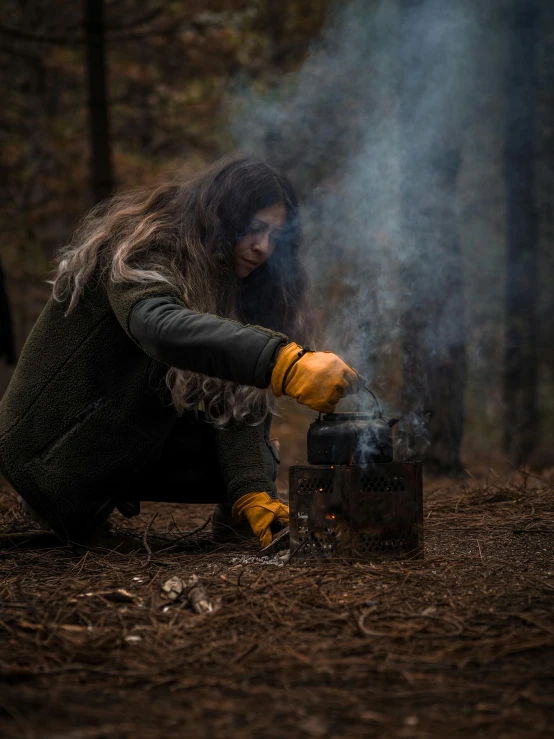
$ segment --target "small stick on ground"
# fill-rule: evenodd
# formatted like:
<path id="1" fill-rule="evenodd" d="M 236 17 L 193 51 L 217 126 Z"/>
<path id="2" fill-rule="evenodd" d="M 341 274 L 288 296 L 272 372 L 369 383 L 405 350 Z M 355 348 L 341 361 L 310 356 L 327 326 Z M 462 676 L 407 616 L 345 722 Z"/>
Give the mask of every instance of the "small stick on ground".
<path id="1" fill-rule="evenodd" d="M 200 525 L 193 530 L 184 534 L 180 536 L 168 547 L 159 550 L 158 553 L 168 552 L 169 551 L 182 541 L 204 530 L 209 523 L 212 519 L 212 514 L 210 514 L 206 520 Z"/>
<path id="2" fill-rule="evenodd" d="M 187 597 L 191 606 L 196 613 L 202 615 L 207 613 L 211 613 L 214 609 L 214 605 L 210 601 L 204 587 L 201 583 L 197 575 L 193 574 L 190 578 L 188 584 L 188 590 Z"/>
<path id="3" fill-rule="evenodd" d="M 147 559 L 143 567 L 146 568 L 150 563 L 152 555 L 152 551 L 148 543 L 148 535 L 149 531 L 155 520 L 158 515 L 157 511 L 152 517 L 150 521 L 146 527 L 143 538 L 143 543 L 144 547 L 147 552 Z"/>

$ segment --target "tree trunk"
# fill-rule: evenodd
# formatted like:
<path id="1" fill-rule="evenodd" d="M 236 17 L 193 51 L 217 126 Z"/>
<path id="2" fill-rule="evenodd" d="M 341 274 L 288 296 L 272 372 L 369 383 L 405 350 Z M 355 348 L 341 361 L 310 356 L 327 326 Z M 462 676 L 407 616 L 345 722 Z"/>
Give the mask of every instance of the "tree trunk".
<path id="1" fill-rule="evenodd" d="M 9 299 L 1 261 L 0 262 L 0 358 L 4 357 L 8 365 L 12 365 L 16 364 L 17 360 L 15 345 L 14 330 Z"/>
<path id="2" fill-rule="evenodd" d="M 538 0 L 538 10 L 540 17 L 538 36 L 537 73 L 537 101 L 535 127 L 535 155 L 536 169 L 534 175 L 538 224 L 539 272 L 538 276 L 540 300 L 537 306 L 538 356 L 539 368 L 543 363 L 545 372 L 544 383 L 550 389 L 554 388 L 554 294 L 552 287 L 554 283 L 554 211 L 552 207 L 554 200 L 554 93 L 554 6 L 550 0 Z M 542 461 L 545 466 L 554 466 L 554 446 L 541 434 L 539 441 L 540 447 L 545 448 Z M 541 410 L 541 425 L 545 435 L 550 429 L 550 440 L 554 431 L 554 416 L 551 409 Z"/>
<path id="3" fill-rule="evenodd" d="M 103 200 L 112 194 L 114 187 L 109 124 L 106 73 L 105 27 L 104 22 L 104 0 L 85 0 L 85 26 L 89 119 L 91 150 L 91 186 L 95 201 Z"/>
<path id="4" fill-rule="evenodd" d="M 464 332 L 464 310 L 461 255 L 454 204 L 456 185 L 460 162 L 459 151 L 443 152 L 442 164 L 435 162 L 436 183 L 442 182 L 442 188 L 423 188 L 411 187 L 421 169 L 409 156 L 404 156 L 401 193 L 403 231 L 406 241 L 412 244 L 411 257 L 400 273 L 403 290 L 403 307 L 401 323 L 403 384 L 401 404 L 408 417 L 403 442 L 408 448 L 408 456 L 423 458 L 428 471 L 438 474 L 457 474 L 462 470 L 459 456 L 463 437 L 466 370 Z"/>
<path id="5" fill-rule="evenodd" d="M 507 196 L 507 256 L 505 361 L 503 390 L 504 394 L 505 451 L 519 464 L 536 448 L 539 435 L 539 414 L 537 396 L 538 373 L 536 304 L 538 289 L 538 234 L 534 190 L 534 131 L 537 88 L 537 69 L 536 65 L 538 12 L 535 0 L 514 0 L 511 29 L 511 40 L 508 79 L 509 84 L 504 159 Z"/>
<path id="6" fill-rule="evenodd" d="M 460 94 L 458 59 L 452 57 L 448 34 L 449 8 L 432 1 L 399 0 L 400 46 L 399 128 L 400 132 L 400 216 L 403 258 L 400 271 L 402 294 L 401 328 L 403 387 L 401 398 L 405 419 L 399 431 L 399 453 L 406 459 L 423 459 L 427 470 L 436 474 L 457 474 L 461 471 L 460 450 L 463 437 L 466 373 L 462 263 L 456 211 L 456 191 L 461 162 L 461 117 L 456 96 Z M 422 24 L 422 19 L 435 18 L 434 8 L 443 16 L 444 26 L 440 35 Z M 439 62 L 444 68 L 443 77 L 437 77 L 436 66 Z"/>

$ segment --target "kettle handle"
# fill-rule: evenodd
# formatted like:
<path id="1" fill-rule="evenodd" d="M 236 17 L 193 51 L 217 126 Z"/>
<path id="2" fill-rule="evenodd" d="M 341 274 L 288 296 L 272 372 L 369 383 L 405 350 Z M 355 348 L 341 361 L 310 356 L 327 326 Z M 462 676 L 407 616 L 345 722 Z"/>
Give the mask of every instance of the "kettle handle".
<path id="1" fill-rule="evenodd" d="M 379 417 L 383 417 L 383 410 L 381 405 L 377 397 L 371 389 L 365 385 L 364 384 L 363 389 L 370 393 L 374 400 L 377 408 Z"/>
<path id="2" fill-rule="evenodd" d="M 383 419 L 383 410 L 379 400 L 372 390 L 365 385 L 361 388 L 370 393 L 375 402 L 378 412 L 379 417 Z M 392 427 L 397 423 L 399 419 L 391 419 L 392 423 L 388 423 Z M 320 422 L 322 415 L 321 410 L 318 415 L 318 422 Z"/>
<path id="3" fill-rule="evenodd" d="M 375 394 L 367 386 L 363 386 L 363 389 L 367 390 L 372 396 L 376 404 L 379 414 L 379 418 L 380 418 L 386 421 L 390 428 L 394 427 L 398 423 L 404 418 L 398 418 L 395 417 L 387 419 L 383 414 L 383 411 L 379 401 Z"/>

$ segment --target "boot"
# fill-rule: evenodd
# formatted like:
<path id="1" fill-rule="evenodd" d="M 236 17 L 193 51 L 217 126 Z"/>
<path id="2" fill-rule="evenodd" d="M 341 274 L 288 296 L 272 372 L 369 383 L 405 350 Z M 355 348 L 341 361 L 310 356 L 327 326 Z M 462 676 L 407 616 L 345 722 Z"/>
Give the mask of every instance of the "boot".
<path id="1" fill-rule="evenodd" d="M 144 551 L 144 545 L 137 535 L 132 533 L 118 532 L 113 531 L 108 521 L 96 526 L 85 542 L 73 543 L 76 548 L 82 550 L 99 548 L 112 551 L 116 550 L 120 553 L 128 553 L 134 551 Z M 41 534 L 52 531 L 48 522 L 31 506 L 20 496 L 18 496 L 18 501 L 24 513 L 41 526 L 43 530 Z M 52 532 L 52 539 L 55 543 L 50 546 L 56 546 L 56 542 L 60 541 L 59 535 Z M 37 538 L 35 546 L 39 546 Z M 29 541 L 33 543 L 32 537 Z M 137 515 L 136 512 L 131 515 Z M 48 538 L 44 541 L 50 541 Z"/>
<path id="2" fill-rule="evenodd" d="M 242 539 L 249 539 L 256 538 L 248 522 L 244 521 L 237 522 L 233 520 L 230 506 L 225 504 L 218 504 L 214 510 L 212 520 L 212 535 L 216 541 L 226 541 Z"/>
<path id="3" fill-rule="evenodd" d="M 126 554 L 135 551 L 145 551 L 144 544 L 135 532 L 114 531 L 108 521 L 96 527 L 86 542 L 74 545 L 78 548 L 85 549 L 102 549 L 112 551 L 116 551 L 121 554 Z"/>
<path id="4" fill-rule="evenodd" d="M 50 531 L 51 529 L 49 524 L 45 518 L 43 517 L 31 506 L 20 496 L 17 496 L 17 500 L 23 512 L 28 516 L 35 522 L 39 524 L 43 530 Z"/>

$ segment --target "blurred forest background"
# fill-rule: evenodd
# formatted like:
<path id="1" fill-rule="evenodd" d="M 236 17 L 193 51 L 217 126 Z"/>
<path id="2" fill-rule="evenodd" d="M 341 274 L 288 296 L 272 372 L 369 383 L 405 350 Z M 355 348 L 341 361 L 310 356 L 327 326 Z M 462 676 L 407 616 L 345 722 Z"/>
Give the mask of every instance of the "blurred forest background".
<path id="1" fill-rule="evenodd" d="M 3 278 L 13 321 L 13 352 L 5 303 L 0 328 L 0 395 L 7 385 L 17 355 L 50 293 L 46 281 L 54 255 L 92 205 L 115 191 L 149 182 L 170 170 L 195 170 L 236 147 L 266 155 L 289 172 L 304 204 L 307 258 L 326 348 L 339 352 L 369 378 L 390 413 L 404 415 L 398 436 L 400 455 L 426 458 L 428 471 L 455 474 L 480 462 L 529 462 L 537 469 L 554 465 L 554 236 L 552 215 L 554 147 L 554 6 L 550 0 L 229 0 L 83 0 L 3 0 L 0 24 L 0 243 Z M 305 430 L 313 415 L 285 402 L 276 426 L 286 464 L 305 461 Z"/>

